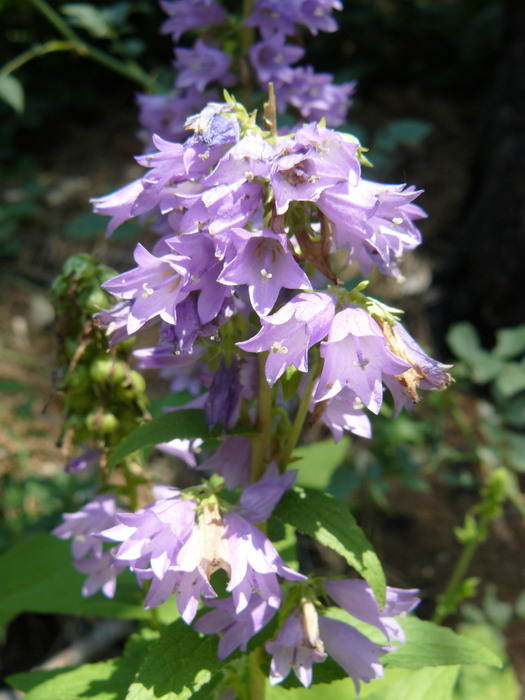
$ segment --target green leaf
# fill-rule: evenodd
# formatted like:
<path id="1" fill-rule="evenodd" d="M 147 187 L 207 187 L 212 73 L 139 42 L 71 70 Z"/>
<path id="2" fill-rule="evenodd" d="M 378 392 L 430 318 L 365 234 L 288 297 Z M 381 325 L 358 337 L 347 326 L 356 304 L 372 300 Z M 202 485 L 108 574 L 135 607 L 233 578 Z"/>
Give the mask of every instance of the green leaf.
<path id="1" fill-rule="evenodd" d="M 304 374 L 296 369 L 293 365 L 289 365 L 284 374 L 282 380 L 282 385 L 283 397 L 287 402 L 296 395 L 301 380 Z"/>
<path id="2" fill-rule="evenodd" d="M 327 489 L 333 474 L 348 455 L 351 441 L 348 437 L 344 437 L 336 444 L 332 439 L 298 447 L 294 452 L 294 457 L 298 457 L 300 461 L 294 462 L 293 467 L 299 469 L 298 480 L 299 485 L 323 490 Z"/>
<path id="3" fill-rule="evenodd" d="M 0 99 L 7 103 L 10 106 L 19 114 L 24 111 L 24 104 L 25 104 L 23 87 L 20 81 L 12 75 L 0 76 Z"/>
<path id="4" fill-rule="evenodd" d="M 37 671 L 12 675 L 7 680 L 13 686 L 27 693 L 25 697 L 31 700 L 76 700 L 76 698 L 87 697 L 99 700 L 120 700 L 124 698 L 130 685 L 134 679 L 137 668 L 145 656 L 152 641 L 158 639 L 159 633 L 149 628 L 145 628 L 138 633 L 131 636 L 126 645 L 123 657 L 99 663 L 46 671 Z"/>
<path id="5" fill-rule="evenodd" d="M 84 577 L 73 569 L 69 542 L 65 542 L 46 533 L 37 533 L 23 540 L 0 557 L 0 626 L 5 625 L 20 613 L 28 611 L 34 612 L 115 617 L 127 619 L 149 619 L 150 615 L 143 607 L 142 600 L 143 596 L 132 577 L 128 577 L 131 585 L 123 587 L 119 578 L 117 589 L 117 597 L 111 601 L 98 594 L 89 598 L 82 598 L 81 589 Z"/>
<path id="6" fill-rule="evenodd" d="M 416 669 L 428 666 L 440 666 L 464 664 L 483 664 L 500 667 L 502 662 L 494 653 L 479 643 L 461 636 L 450 629 L 409 616 L 401 623 L 407 638 L 406 644 L 385 656 L 382 660 L 385 665 L 391 668 L 409 668 Z"/>
<path id="7" fill-rule="evenodd" d="M 347 562 L 361 574 L 370 585 L 381 607 L 385 604 L 386 588 L 385 577 L 379 560 L 370 543 L 345 504 L 327 494 L 311 489 L 296 487 L 283 497 L 274 512 L 275 516 L 284 522 L 293 525 L 297 530 L 314 538 L 321 544 L 332 549 L 345 558 Z"/>
<path id="8" fill-rule="evenodd" d="M 446 341 L 455 356 L 468 361 L 472 354 L 478 352 L 481 348 L 479 336 L 473 325 L 467 322 L 462 322 L 452 326 L 446 335 Z"/>
<path id="9" fill-rule="evenodd" d="M 70 18 L 72 24 L 86 30 L 89 34 L 95 38 L 104 38 L 111 35 L 111 27 L 108 22 L 104 12 L 92 5 L 87 3 L 70 3 L 62 6 L 61 11 Z"/>
<path id="10" fill-rule="evenodd" d="M 146 423 L 130 433 L 116 447 L 110 456 L 109 463 L 110 468 L 114 467 L 121 460 L 140 449 L 175 439 L 205 438 L 211 436 L 209 431 L 203 410 L 197 409 L 183 409 L 172 411 L 159 416 Z"/>
<path id="11" fill-rule="evenodd" d="M 507 359 L 513 358 L 525 352 L 525 325 L 521 325 L 514 328 L 507 328 L 501 329 L 496 332 L 496 345 L 494 349 L 495 354 L 502 358 Z"/>
<path id="12" fill-rule="evenodd" d="M 103 234 L 107 226 L 107 221 L 103 219 L 98 214 L 88 213 L 84 213 L 77 216 L 66 225 L 63 229 L 63 233 L 68 237 L 79 239 L 93 239 Z"/>
<path id="13" fill-rule="evenodd" d="M 509 362 L 503 366 L 495 381 L 496 388 L 500 391 L 504 398 L 511 397 L 525 389 L 525 367 L 523 364 L 515 362 Z"/>
<path id="14" fill-rule="evenodd" d="M 128 688 L 134 678 L 134 670 L 121 659 L 113 659 L 105 662 L 45 671 L 36 671 L 8 676 L 7 681 L 14 687 L 26 693 L 25 700 L 75 700 L 79 698 L 90 698 L 94 700 L 120 700 L 125 697 Z"/>
<path id="15" fill-rule="evenodd" d="M 436 666 L 438 667 L 420 669 L 416 671 L 410 671 L 398 669 L 393 669 L 384 675 L 386 683 L 381 680 L 370 684 L 368 692 L 361 695 L 369 700 L 452 700 L 452 695 L 460 667 L 456 666 Z"/>
<path id="16" fill-rule="evenodd" d="M 180 619 L 163 630 L 158 641 L 152 644 L 146 657 L 140 666 L 135 681 L 130 688 L 125 700 L 186 700 L 212 680 L 222 664 L 217 657 L 216 638 L 211 636 L 200 636 Z"/>
<path id="17" fill-rule="evenodd" d="M 525 473 L 525 435 L 509 431 L 505 431 L 505 448 L 503 454 L 513 468 L 521 473 Z"/>
<path id="18" fill-rule="evenodd" d="M 461 625 L 460 634 L 485 645 L 505 660 L 503 668 L 499 669 L 482 665 L 475 664 L 462 667 L 454 695 L 454 700 L 475 700 L 479 698 L 486 700 L 518 700 L 520 696 L 519 684 L 516 675 L 505 654 L 505 643 L 504 638 L 492 625 L 484 624 Z"/>

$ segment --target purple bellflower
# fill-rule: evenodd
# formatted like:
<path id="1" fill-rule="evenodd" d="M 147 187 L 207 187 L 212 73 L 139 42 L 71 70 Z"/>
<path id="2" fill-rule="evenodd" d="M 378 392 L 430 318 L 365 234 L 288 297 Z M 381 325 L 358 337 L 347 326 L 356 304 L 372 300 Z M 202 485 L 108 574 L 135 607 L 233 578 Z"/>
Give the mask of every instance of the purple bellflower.
<path id="1" fill-rule="evenodd" d="M 338 394 L 345 386 L 349 387 L 368 409 L 375 413 L 379 411 L 383 396 L 382 375 L 398 375 L 410 368 L 408 364 L 392 353 L 387 346 L 385 338 L 377 322 L 363 309 L 355 307 L 347 307 L 335 315 L 327 340 L 321 344 L 321 355 L 324 359 L 324 364 L 315 395 L 316 401 L 326 400 Z"/>
<path id="2" fill-rule="evenodd" d="M 330 295 L 318 292 L 299 294 L 283 306 L 275 313 L 261 318 L 262 328 L 255 337 L 237 344 L 243 350 L 251 352 L 269 352 L 265 370 L 268 382 L 271 386 L 281 377 L 287 368 L 292 365 L 302 372 L 308 371 L 308 350 L 320 341 L 328 334 L 335 312 L 335 303 Z"/>

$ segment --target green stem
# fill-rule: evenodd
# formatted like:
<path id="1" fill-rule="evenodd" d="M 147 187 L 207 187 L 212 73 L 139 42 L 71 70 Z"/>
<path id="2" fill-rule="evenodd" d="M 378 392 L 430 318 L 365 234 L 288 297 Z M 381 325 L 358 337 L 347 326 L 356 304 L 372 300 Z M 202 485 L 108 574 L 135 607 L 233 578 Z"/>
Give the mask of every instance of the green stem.
<path id="1" fill-rule="evenodd" d="M 75 49 L 74 43 L 67 41 L 62 41 L 54 40 L 45 43 L 33 46 L 16 57 L 4 65 L 0 71 L 0 77 L 4 77 L 10 74 L 34 58 L 50 53 L 60 51 L 70 51 Z"/>
<path id="2" fill-rule="evenodd" d="M 249 687 L 250 691 L 249 696 L 250 700 L 264 700 L 265 696 L 266 678 L 261 669 L 261 664 L 263 660 L 263 650 L 261 646 L 252 652 L 249 658 Z"/>
<path id="3" fill-rule="evenodd" d="M 258 434 L 254 439 L 252 443 L 252 481 L 255 483 L 263 475 L 270 453 L 270 446 L 272 430 L 272 416 L 273 398 L 272 391 L 266 379 L 265 370 L 265 365 L 267 357 L 267 353 L 259 353 L 258 358 L 258 389 L 257 412 L 257 425 Z"/>
<path id="4" fill-rule="evenodd" d="M 99 49 L 83 41 L 78 35 L 45 0 L 30 0 L 35 7 L 42 13 L 61 35 L 65 37 L 72 44 L 71 49 L 81 56 L 88 57 L 115 72 L 137 83 L 142 87 L 152 91 L 156 91 L 157 85 L 137 63 L 127 64 Z"/>
<path id="5" fill-rule="evenodd" d="M 477 548 L 480 543 L 479 540 L 472 540 L 464 545 L 463 550 L 455 566 L 444 593 L 440 602 L 437 607 L 432 619 L 435 624 L 441 624 L 446 617 L 455 609 L 455 602 L 467 570 L 471 562 Z"/>
<path id="6" fill-rule="evenodd" d="M 297 410 L 291 430 L 282 452 L 280 460 L 280 471 L 284 472 L 288 464 L 299 439 L 301 433 L 308 413 L 311 397 L 317 373 L 317 363 L 311 369 L 308 375 L 307 383 Z"/>

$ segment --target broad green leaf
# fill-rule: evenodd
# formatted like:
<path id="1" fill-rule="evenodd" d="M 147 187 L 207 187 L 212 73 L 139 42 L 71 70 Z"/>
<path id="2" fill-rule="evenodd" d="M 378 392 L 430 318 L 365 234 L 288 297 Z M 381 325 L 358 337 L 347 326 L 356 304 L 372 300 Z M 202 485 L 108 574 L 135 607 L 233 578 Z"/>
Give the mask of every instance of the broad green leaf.
<path id="1" fill-rule="evenodd" d="M 521 473 L 525 473 L 525 435 L 509 431 L 505 431 L 505 446 L 504 455 L 512 467 Z"/>
<path id="2" fill-rule="evenodd" d="M 7 103 L 10 106 L 18 113 L 22 113 L 24 109 L 24 91 L 22 85 L 18 79 L 11 75 L 0 76 L 0 99 Z"/>
<path id="3" fill-rule="evenodd" d="M 495 381 L 496 388 L 500 391 L 504 398 L 511 397 L 525 389 L 525 367 L 522 363 L 510 362 L 503 366 Z"/>
<path id="4" fill-rule="evenodd" d="M 485 384 L 490 382 L 496 378 L 504 367 L 503 361 L 496 356 L 483 350 L 477 352 L 473 352 L 468 360 L 464 360 L 471 366 L 471 377 L 474 382 L 481 384 Z"/>
<path id="5" fill-rule="evenodd" d="M 495 354 L 505 359 L 513 358 L 525 352 L 525 325 L 521 325 L 514 328 L 505 328 L 501 329 L 496 332 L 496 345 L 494 349 Z"/>
<path id="6" fill-rule="evenodd" d="M 176 438 L 182 439 L 201 438 L 209 437 L 210 433 L 202 409 L 182 409 L 163 414 L 146 423 L 133 431 L 116 446 L 109 459 L 109 468 L 114 467 L 117 463 L 137 450 L 152 446 L 163 442 L 167 442 Z"/>
<path id="7" fill-rule="evenodd" d="M 78 698 L 87 697 L 97 700 L 120 700 L 124 698 L 130 685 L 134 679 L 137 668 L 145 656 L 151 642 L 156 640 L 160 633 L 145 627 L 138 633 L 131 636 L 126 645 L 123 657 L 99 663 L 45 671 L 37 671 L 12 675 L 7 679 L 14 687 L 27 693 L 25 697 L 31 700 L 74 700 Z"/>
<path id="8" fill-rule="evenodd" d="M 500 667 L 502 662 L 494 653 L 479 643 L 461 636 L 449 628 L 443 627 L 409 616 L 401 623 L 407 638 L 406 644 L 385 656 L 382 660 L 385 665 L 392 668 L 409 668 L 416 669 L 428 666 L 438 666 L 472 664 L 483 664 Z"/>
<path id="9" fill-rule="evenodd" d="M 453 665 L 451 666 L 439 666 L 412 671 L 393 669 L 385 674 L 386 684 L 382 680 L 373 682 L 367 687 L 368 692 L 361 695 L 369 700 L 452 700 L 452 695 L 460 667 Z"/>
<path id="10" fill-rule="evenodd" d="M 142 601 L 143 596 L 135 582 L 130 580 L 130 586 L 123 586 L 118 582 L 116 599 L 110 601 L 99 594 L 89 598 L 82 598 L 81 589 L 84 577 L 73 569 L 69 542 L 65 542 L 46 533 L 37 533 L 23 540 L 0 557 L 0 626 L 5 625 L 20 613 L 28 611 L 33 612 L 114 617 L 129 619 L 149 619 L 150 613 L 143 608 Z"/>
<path id="11" fill-rule="evenodd" d="M 298 484 L 302 486 L 326 490 L 335 471 L 349 454 L 350 440 L 347 436 L 338 443 L 328 440 L 301 446 L 294 451 L 294 457 L 299 457 L 298 461 L 293 463 L 293 467 L 299 469 Z"/>
<path id="12" fill-rule="evenodd" d="M 217 656 L 215 636 L 202 637 L 180 619 L 163 630 L 158 640 L 152 644 L 146 657 L 138 670 L 138 674 L 127 695 L 125 700 L 187 700 L 208 683 L 219 670 L 221 663 Z"/>
<path id="13" fill-rule="evenodd" d="M 366 579 L 374 592 L 380 606 L 384 605 L 386 593 L 384 574 L 379 560 L 370 543 L 345 504 L 327 494 L 311 489 L 296 487 L 283 497 L 274 512 L 275 516 L 284 522 L 293 525 L 297 530 L 314 538 L 321 544 L 334 550 L 339 554 Z"/>
<path id="14" fill-rule="evenodd" d="M 503 637 L 494 626 L 486 624 L 463 625 L 460 629 L 460 634 L 483 644 L 505 660 L 503 668 L 499 669 L 482 665 L 475 664 L 462 667 L 454 695 L 454 700 L 477 700 L 481 698 L 485 700 L 519 700 L 520 696 L 519 684 L 515 673 L 506 656 Z"/>
<path id="15" fill-rule="evenodd" d="M 479 336 L 473 325 L 467 322 L 461 322 L 452 326 L 446 335 L 446 340 L 448 345 L 456 357 L 463 359 L 468 361 L 472 354 L 481 351 L 481 345 Z"/>
<path id="16" fill-rule="evenodd" d="M 66 668 L 17 674 L 8 677 L 7 681 L 16 688 L 26 693 L 25 700 L 76 700 L 80 698 L 89 698 L 93 700 L 122 700 L 126 695 L 127 690 L 134 678 L 134 670 L 121 659 L 112 660 L 98 663 Z"/>

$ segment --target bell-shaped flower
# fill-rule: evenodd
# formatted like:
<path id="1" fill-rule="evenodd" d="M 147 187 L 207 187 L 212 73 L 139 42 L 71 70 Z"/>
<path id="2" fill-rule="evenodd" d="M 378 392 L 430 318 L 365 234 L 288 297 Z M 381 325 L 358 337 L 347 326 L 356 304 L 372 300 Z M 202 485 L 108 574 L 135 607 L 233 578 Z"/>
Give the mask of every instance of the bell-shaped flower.
<path id="1" fill-rule="evenodd" d="M 388 349 L 386 341 L 379 325 L 363 308 L 347 307 L 335 315 L 327 340 L 321 344 L 321 355 L 324 359 L 324 364 L 315 395 L 315 401 L 323 401 L 336 395 L 347 385 L 369 410 L 377 414 L 383 401 L 382 375 L 398 375 L 410 368 L 408 364 L 395 355 Z"/>
<path id="2" fill-rule="evenodd" d="M 187 270 L 183 263 L 188 260 L 184 256 L 168 255 L 157 257 L 148 252 L 141 244 L 137 244 L 134 255 L 137 267 L 115 277 L 102 285 L 105 290 L 119 298 L 132 300 L 127 323 L 127 330 L 128 334 L 134 333 L 150 320 L 158 316 L 168 323 L 175 324 L 176 320 L 176 306 L 179 300 L 181 284 L 187 276 Z"/>
<path id="3" fill-rule="evenodd" d="M 428 356 L 400 323 L 390 324 L 382 321 L 381 325 L 387 344 L 391 351 L 410 365 L 409 369 L 394 377 L 390 376 L 384 378 L 384 382 L 391 392 L 394 398 L 396 416 L 404 406 L 410 410 L 415 402 L 419 402 L 418 389 L 429 390 L 442 390 L 453 380 L 447 372 L 452 366 L 441 363 Z"/>
<path id="4" fill-rule="evenodd" d="M 231 597 L 207 601 L 207 605 L 213 609 L 195 621 L 194 628 L 197 632 L 205 634 L 219 634 L 220 638 L 218 646 L 218 657 L 222 660 L 229 656 L 235 649 L 240 647 L 241 651 L 246 651 L 247 643 L 256 634 L 269 622 L 276 612 L 276 608 L 269 605 L 268 601 L 257 594 L 253 594 L 246 608 L 240 612 L 236 611 Z"/>
<path id="5" fill-rule="evenodd" d="M 419 604 L 420 600 L 416 595 L 420 592 L 416 589 L 402 589 L 387 587 L 386 602 L 384 609 L 380 609 L 373 592 L 369 585 L 364 580 L 354 579 L 340 580 L 336 579 L 326 581 L 325 586 L 327 592 L 336 603 L 354 617 L 379 629 L 390 643 L 392 638 L 403 644 L 405 640 L 404 633 L 398 621 L 393 616 L 403 616 L 410 612 Z"/>
<path id="6" fill-rule="evenodd" d="M 295 289 L 311 289 L 309 278 L 295 261 L 289 246 L 286 234 L 277 234 L 267 228 L 253 234 L 240 228 L 233 231 L 236 255 L 224 268 L 218 278 L 221 283 L 227 285 L 238 285 L 247 284 L 251 303 L 258 316 L 266 316 L 272 309 L 282 288 Z"/>
<path id="7" fill-rule="evenodd" d="M 247 352 L 260 352 L 269 351 L 265 367 L 266 378 L 271 386 L 283 375 L 288 367 L 292 365 L 302 372 L 308 372 L 308 350 L 323 339 L 329 331 L 335 312 L 335 304 L 331 296 L 324 293 L 313 292 L 299 294 L 273 314 L 261 319 L 262 328 L 253 338 L 236 344 Z"/>
<path id="8" fill-rule="evenodd" d="M 294 612 L 287 617 L 274 641 L 267 642 L 265 648 L 272 657 L 270 669 L 270 684 L 275 685 L 283 681 L 292 669 L 298 679 L 305 687 L 310 687 L 312 680 L 312 664 L 324 662 L 327 657 L 324 646 L 319 634 L 318 616 L 314 606 L 310 601 L 302 606 L 300 613 Z"/>

